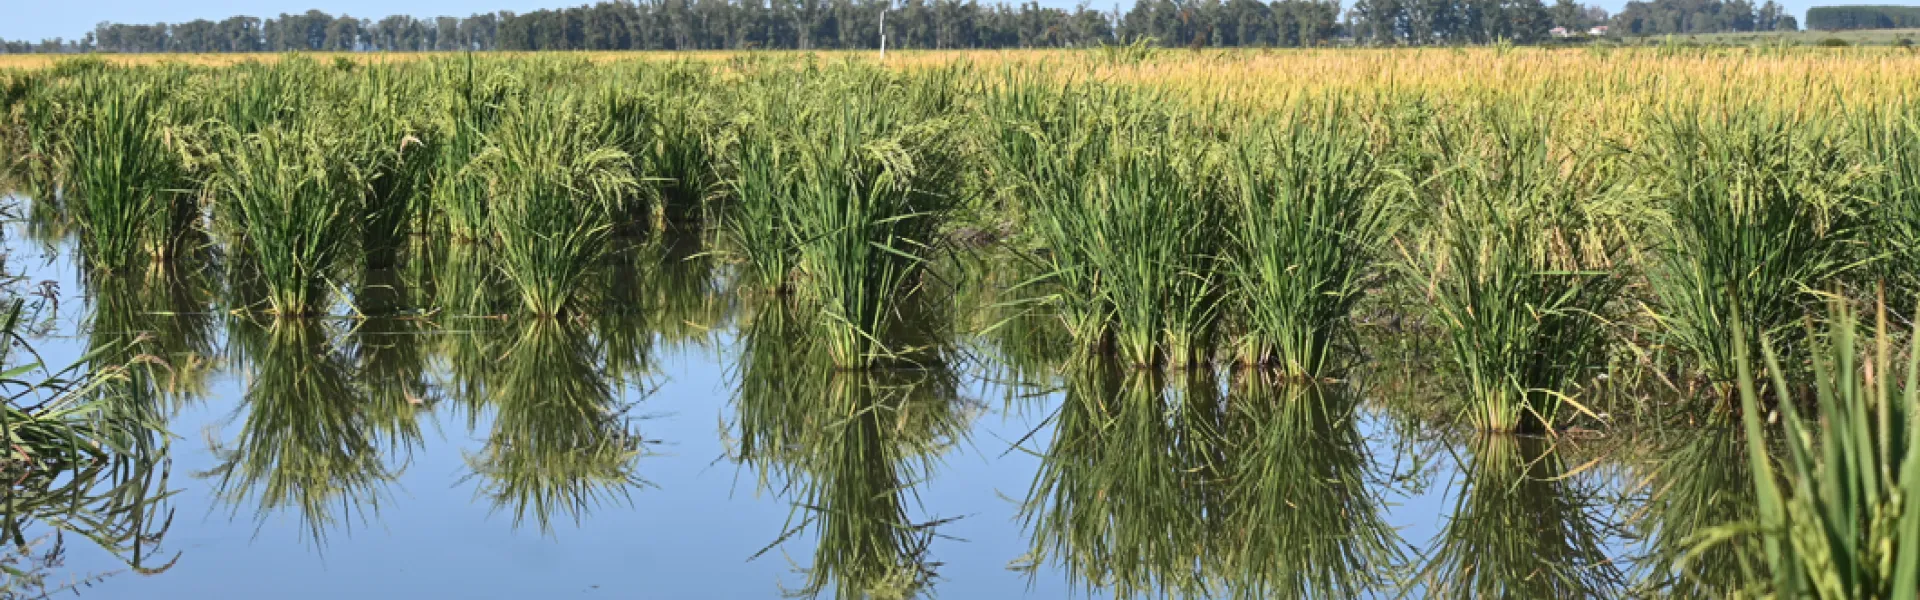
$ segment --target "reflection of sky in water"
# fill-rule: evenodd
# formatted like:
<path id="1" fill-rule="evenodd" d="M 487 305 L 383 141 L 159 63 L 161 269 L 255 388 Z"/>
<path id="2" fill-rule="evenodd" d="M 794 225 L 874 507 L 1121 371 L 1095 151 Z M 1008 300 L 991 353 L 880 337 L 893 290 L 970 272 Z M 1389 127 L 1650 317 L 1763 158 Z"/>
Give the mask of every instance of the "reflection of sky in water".
<path id="1" fill-rule="evenodd" d="M 93 597 L 189 598 L 216 597 L 333 598 L 344 596 L 482 598 L 565 597 L 672 598 L 760 598 L 805 583 L 797 569 L 810 564 L 814 531 L 808 528 L 755 561 L 747 560 L 790 525 L 790 499 L 756 489 L 757 473 L 726 460 L 725 441 L 733 421 L 733 337 L 722 333 L 712 348 L 663 348 L 655 363 L 657 390 L 632 410 L 655 455 L 640 459 L 640 475 L 655 486 L 631 492 L 631 506 L 603 503 L 576 524 L 558 514 L 549 536 L 478 497 L 465 457 L 481 448 L 493 419 L 481 414 L 473 423 L 456 402 L 445 401 L 420 424 L 424 439 L 398 479 L 386 488 L 377 508 L 363 506 L 359 517 L 342 513 L 321 546 L 315 544 L 297 510 L 281 510 L 257 520 L 253 503 L 232 507 L 215 500 L 214 482 L 196 477 L 216 464 L 208 442 L 230 445 L 240 431 L 244 374 L 219 374 L 206 398 L 193 402 L 173 419 L 172 524 L 160 548 L 182 555 L 171 571 L 152 576 L 120 574 L 81 591 Z M 1035 453 L 1052 443 L 1047 427 L 1011 449 L 1052 414 L 1060 397 L 1008 402 L 1005 389 L 967 377 L 962 397 L 984 402 L 990 411 L 975 421 L 969 438 L 940 458 L 908 512 L 915 521 L 960 517 L 938 529 L 929 560 L 940 563 L 933 591 L 947 598 L 1080 597 L 1054 563 L 1032 576 L 1008 568 L 1032 547 L 1018 512 L 1041 462 Z M 1457 482 L 1457 452 L 1440 443 L 1402 444 L 1386 412 L 1363 406 L 1357 418 L 1375 463 L 1373 479 L 1394 488 L 1385 495 L 1387 523 L 1397 529 L 1408 559 L 1415 561 L 1442 530 Z M 85 310 L 70 258 L 44 263 L 15 227 L 9 269 L 28 269 L 30 286 L 43 279 L 58 279 L 62 293 L 58 330 L 38 347 L 53 364 L 64 365 L 78 355 L 85 338 L 77 335 Z M 50 581 L 120 568 L 120 561 L 70 535 L 67 564 Z M 1622 539 L 1610 538 L 1606 547 L 1616 557 L 1626 550 Z M 1395 471 L 1424 486 L 1392 482 Z M 635 389 L 626 389 L 622 400 L 637 400 Z M 1410 474 L 1417 458 L 1425 470 Z"/>

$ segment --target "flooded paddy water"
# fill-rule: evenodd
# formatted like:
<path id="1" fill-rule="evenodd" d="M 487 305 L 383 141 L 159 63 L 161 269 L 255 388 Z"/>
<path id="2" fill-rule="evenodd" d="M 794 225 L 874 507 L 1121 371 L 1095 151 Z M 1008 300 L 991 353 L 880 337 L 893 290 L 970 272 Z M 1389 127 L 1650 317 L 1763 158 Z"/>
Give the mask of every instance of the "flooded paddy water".
<path id="1" fill-rule="evenodd" d="M 53 501 L 8 513 L 16 540 L 28 541 L 45 586 L 106 598 L 418 596 L 457 597 L 751 598 L 786 594 L 888 597 L 1614 597 L 1653 586 L 1672 566 L 1662 551 L 1751 486 L 1743 474 L 1717 479 L 1674 476 L 1653 459 L 1660 451 L 1598 436 L 1484 437 L 1437 423 L 1411 401 L 1434 371 L 1403 364 L 1360 369 L 1349 382 L 1310 387 L 1222 369 L 1151 373 L 1120 366 L 1069 371 L 1049 361 L 1044 333 L 955 334 L 938 366 L 846 372 L 819 358 L 800 314 L 732 292 L 726 271 L 696 253 L 648 245 L 623 252 L 607 270 L 603 308 L 581 318 L 547 322 L 454 315 L 432 307 L 459 305 L 459 269 L 430 253 L 415 271 L 377 272 L 340 284 L 350 298 L 334 316 L 281 324 L 229 308 L 236 289 L 214 263 L 134 280 L 79 276 L 71 243 L 17 226 L 8 237 L 9 263 L 41 308 L 34 348 L 56 366 L 105 346 L 133 342 L 151 374 L 126 401 L 149 403 L 156 415 L 152 455 L 95 475 Z M 1697 434 L 1687 448 L 1722 443 L 1724 462 L 1741 458 L 1737 440 Z M 1690 498 L 1648 500 L 1679 485 Z"/>

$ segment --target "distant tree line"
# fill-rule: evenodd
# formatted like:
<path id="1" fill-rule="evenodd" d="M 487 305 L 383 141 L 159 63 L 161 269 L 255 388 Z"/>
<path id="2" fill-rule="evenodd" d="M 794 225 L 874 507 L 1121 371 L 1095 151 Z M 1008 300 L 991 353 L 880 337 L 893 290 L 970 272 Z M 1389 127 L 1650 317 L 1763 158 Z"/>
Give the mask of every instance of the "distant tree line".
<path id="1" fill-rule="evenodd" d="M 1604 24 L 1607 18 L 1605 11 L 1577 4 L 1572 0 L 1559 0 L 1550 9 L 1540 0 L 1357 0 L 1349 14 L 1349 26 L 1356 40 L 1377 44 L 1407 43 L 1416 44 L 1479 44 L 1507 41 L 1518 43 L 1535 43 L 1547 39 L 1554 28 L 1583 33 L 1593 26 Z"/>
<path id="2" fill-rule="evenodd" d="M 1623 35 L 1651 35 L 1798 30 L 1797 20 L 1780 5 L 1770 0 L 1758 6 L 1747 0 L 1655 0 L 1651 2 L 1630 1 L 1614 19 L 1612 33 Z"/>
<path id="3" fill-rule="evenodd" d="M 1833 31 L 1841 30 L 1910 28 L 1920 27 L 1920 7 L 1910 6 L 1833 6 L 1810 8 L 1807 15 L 1808 29 Z"/>
<path id="4" fill-rule="evenodd" d="M 1339 0 L 1136 0 L 1129 11 L 1100 12 L 1083 5 L 1070 10 L 1043 7 L 1032 1 L 1017 6 L 972 0 L 647 0 L 613 2 L 520 14 L 504 12 L 424 19 L 398 15 L 372 20 L 313 11 L 267 18 L 245 16 L 171 24 L 102 23 L 79 39 L 0 43 L 0 52 L 224 52 L 542 50 L 862 49 L 878 47 L 883 13 L 890 47 L 920 49 L 1078 47 L 1149 40 L 1161 46 L 1237 46 L 1292 47 L 1323 45 L 1347 39 L 1364 44 L 1449 44 L 1542 41 L 1555 26 L 1578 32 L 1608 22 L 1605 11 L 1564 0 L 1549 7 L 1540 0 L 1359 0 L 1343 16 Z M 1654 4 L 1697 3 L 1701 0 L 1658 0 Z"/>

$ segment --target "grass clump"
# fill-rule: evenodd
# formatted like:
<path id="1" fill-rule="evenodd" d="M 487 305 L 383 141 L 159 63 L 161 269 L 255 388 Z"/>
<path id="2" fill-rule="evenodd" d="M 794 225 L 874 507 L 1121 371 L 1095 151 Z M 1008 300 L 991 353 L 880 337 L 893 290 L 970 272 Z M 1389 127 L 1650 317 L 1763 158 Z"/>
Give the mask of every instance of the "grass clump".
<path id="1" fill-rule="evenodd" d="M 1891 306 L 1898 311 L 1920 304 L 1920 119 L 1909 104 L 1864 111 L 1854 116 L 1851 124 L 1864 162 L 1874 167 L 1863 183 L 1863 195 L 1871 205 L 1869 251 L 1876 260 L 1867 271 L 1877 281 L 1886 282 Z"/>
<path id="2" fill-rule="evenodd" d="M 940 186 L 951 183 L 961 164 L 950 149 L 956 142 L 951 124 L 941 121 L 902 123 L 905 117 L 881 107 L 830 112 L 813 130 L 822 140 L 798 146 L 792 195 L 781 203 L 784 229 L 797 253 L 795 264 L 807 298 L 818 301 L 827 324 L 822 333 L 827 351 L 841 368 L 870 366 L 910 358 L 911 348 L 894 347 L 884 342 L 903 337 L 891 329 L 915 325 L 899 319 L 900 305 L 925 284 L 936 235 L 953 203 L 953 196 Z"/>
<path id="3" fill-rule="evenodd" d="M 73 192 L 65 205 L 79 232 L 84 256 L 94 268 L 110 271 L 128 270 L 145 256 L 157 261 L 167 259 L 201 217 L 180 145 L 167 119 L 165 93 L 152 85 L 104 80 L 89 80 L 80 94 L 88 100 L 68 126 L 62 151 L 67 158 Z"/>
<path id="4" fill-rule="evenodd" d="M 365 190 L 359 173 L 338 158 L 347 154 L 340 139 L 306 127 L 274 125 L 250 135 L 231 133 L 211 183 L 217 214 L 241 232 L 240 247 L 248 256 L 266 290 L 265 300 L 270 312 L 286 318 L 322 314 L 329 306 L 335 269 L 354 252 Z"/>
<path id="5" fill-rule="evenodd" d="M 722 229 L 730 246 L 745 258 L 752 287 L 820 307 L 823 341 L 836 366 L 853 369 L 920 361 L 922 352 L 888 342 L 915 337 L 893 330 L 913 324 L 901 318 L 903 304 L 926 292 L 940 231 L 962 200 L 964 189 L 957 182 L 964 166 L 964 139 L 956 123 L 928 107 L 936 94 L 850 76 L 815 85 L 831 90 L 871 85 L 870 96 L 849 102 L 793 102 L 776 97 L 762 102 L 736 120 L 727 139 L 726 184 Z"/>
<path id="6" fill-rule="evenodd" d="M 1336 104 L 1323 114 L 1297 113 L 1283 123 L 1264 123 L 1243 134 L 1229 161 L 1227 180 L 1233 192 L 1228 259 L 1232 297 L 1243 328 L 1237 350 L 1240 363 L 1275 367 L 1290 376 L 1307 377 L 1321 376 L 1334 342 L 1365 289 L 1367 270 L 1391 224 L 1381 203 L 1373 199 L 1387 181 L 1361 129 L 1353 124 L 1349 113 Z"/>
<path id="7" fill-rule="evenodd" d="M 501 270 L 519 292 L 523 310 L 540 317 L 554 317 L 577 307 L 578 293 L 589 270 L 607 256 L 615 214 L 625 199 L 641 191 L 627 154 L 595 137 L 600 115 L 575 98 L 556 98 L 515 103 L 505 111 L 496 130 L 488 137 L 492 145 L 477 158 L 474 167 L 483 179 L 492 202 L 488 218 L 497 247 L 495 257 Z"/>
<path id="8" fill-rule="evenodd" d="M 1494 135 L 1420 186 L 1436 206 L 1432 249 L 1416 253 L 1403 247 L 1415 283 L 1423 288 L 1432 319 L 1443 332 L 1452 360 L 1460 367 L 1468 395 L 1466 419 L 1481 430 L 1543 432 L 1557 425 L 1563 405 L 1579 406 L 1572 398 L 1581 384 L 1606 363 L 1610 306 L 1619 296 L 1625 280 L 1612 270 L 1625 251 L 1602 201 L 1605 191 L 1596 164 L 1564 165 L 1550 153 L 1536 126 L 1505 116 L 1493 116 Z M 1470 140 L 1453 138 L 1444 142 L 1457 148 Z"/>
<path id="9" fill-rule="evenodd" d="M 1048 250 L 1042 255 L 1060 292 L 1054 299 L 1077 339 L 1091 352 L 1113 354 L 1136 365 L 1198 365 L 1206 362 L 1219 327 L 1223 282 L 1215 261 L 1224 247 L 1224 213 L 1212 195 L 1210 152 L 1201 144 L 1166 140 L 1168 135 L 1133 124 L 1119 124 L 1107 133 L 1066 134 L 1064 139 L 1045 138 L 1032 148 L 1036 155 L 1028 191 L 1029 227 Z"/>
<path id="10" fill-rule="evenodd" d="M 1670 115 L 1663 120 L 1644 163 L 1654 206 L 1661 218 L 1655 228 L 1658 241 L 1647 264 L 1649 285 L 1660 303 L 1653 311 L 1663 340 L 1702 376 L 1713 383 L 1733 381 L 1736 351 L 1727 332 L 1737 325 L 1751 333 L 1750 342 L 1768 341 L 1788 356 L 1797 354 L 1804 330 L 1798 326 L 1816 300 L 1812 291 L 1830 288 L 1861 262 L 1864 211 L 1859 189 L 1861 171 L 1829 137 L 1820 122 L 1747 109 L 1714 119 L 1693 111 Z"/>
<path id="11" fill-rule="evenodd" d="M 345 148 L 350 154 L 340 159 L 354 165 L 366 182 L 359 220 L 361 234 L 360 246 L 368 269 L 383 269 L 395 266 L 398 253 L 410 243 L 410 236 L 420 221 L 435 153 L 424 138 L 428 136 L 423 120 L 413 115 L 402 102 L 413 91 L 393 74 L 371 68 L 352 88 L 354 96 L 336 117 L 342 130 L 349 133 Z"/>

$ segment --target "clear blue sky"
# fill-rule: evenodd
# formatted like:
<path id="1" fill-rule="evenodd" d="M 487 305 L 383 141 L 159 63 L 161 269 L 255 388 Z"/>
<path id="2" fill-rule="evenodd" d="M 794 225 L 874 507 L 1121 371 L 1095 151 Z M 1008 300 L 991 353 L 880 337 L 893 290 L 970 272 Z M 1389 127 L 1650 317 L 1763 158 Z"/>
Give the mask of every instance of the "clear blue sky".
<path id="1" fill-rule="evenodd" d="M 182 22 L 200 18 L 215 20 L 235 15 L 269 17 L 282 13 L 297 13 L 312 9 L 364 18 L 376 18 L 394 14 L 428 17 L 445 15 L 464 16 L 479 12 L 510 10 L 518 12 L 591 3 L 586 0 L 281 0 L 181 0 L 164 2 L 152 0 L 9 0 L 4 19 L 0 19 L 0 39 L 33 40 L 57 36 L 70 39 L 78 38 L 102 21 L 129 23 Z M 1808 6 L 1834 4 L 1906 4 L 1903 0 L 1785 0 L 1781 3 L 1804 22 L 1804 11 Z M 1616 13 L 1625 4 L 1625 0 L 1586 1 Z M 1070 7 L 1077 3 L 1073 0 L 1039 0 L 1045 6 Z M 1109 11 L 1115 0 L 1093 0 L 1089 5 Z M 1120 0 L 1122 7 L 1130 7 L 1133 0 Z"/>

